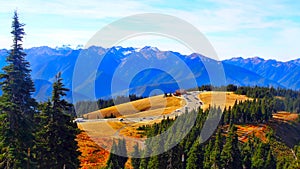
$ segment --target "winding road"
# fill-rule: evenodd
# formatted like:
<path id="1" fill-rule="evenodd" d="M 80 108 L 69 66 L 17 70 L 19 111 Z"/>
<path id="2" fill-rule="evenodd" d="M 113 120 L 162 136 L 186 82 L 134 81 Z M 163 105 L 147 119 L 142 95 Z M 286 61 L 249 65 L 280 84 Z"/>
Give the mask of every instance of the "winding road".
<path id="1" fill-rule="evenodd" d="M 199 99 L 198 94 L 201 92 L 199 91 L 192 91 L 185 94 L 184 94 L 179 98 L 183 98 L 186 102 L 186 105 L 181 108 L 176 110 L 169 114 L 165 115 L 152 116 L 148 116 L 140 118 L 118 118 L 100 119 L 83 119 L 77 120 L 78 123 L 85 122 L 94 122 L 98 121 L 109 122 L 107 121 L 116 122 L 120 121 L 123 122 L 134 122 L 149 121 L 161 119 L 168 117 L 170 118 L 174 118 L 175 116 L 179 116 L 186 112 L 186 110 L 190 111 L 194 109 L 195 111 L 200 106 L 202 106 L 201 102 L 202 104 L 203 102 Z"/>

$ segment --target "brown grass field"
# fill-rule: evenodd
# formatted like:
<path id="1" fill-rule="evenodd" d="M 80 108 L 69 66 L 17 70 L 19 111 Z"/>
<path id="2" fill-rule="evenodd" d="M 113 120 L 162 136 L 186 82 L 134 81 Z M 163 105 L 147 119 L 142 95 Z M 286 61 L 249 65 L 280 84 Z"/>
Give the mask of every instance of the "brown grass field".
<path id="1" fill-rule="evenodd" d="M 83 169 L 103 168 L 105 168 L 109 155 L 110 152 L 104 149 L 98 145 L 98 142 L 91 138 L 86 132 L 82 130 L 83 131 L 79 134 L 78 134 L 76 139 L 78 143 L 79 149 L 77 149 L 81 152 L 81 156 L 79 157 L 80 163 L 80 168 Z M 132 169 L 131 160 L 128 160 L 124 167 L 127 169 Z M 79 124 L 79 128 L 82 129 L 80 125 Z"/>
<path id="2" fill-rule="evenodd" d="M 252 136 L 253 134 L 257 137 L 261 139 L 262 141 L 266 141 L 266 139 L 267 125 L 263 124 L 259 124 L 261 125 L 237 125 L 237 132 L 239 141 L 243 142 L 247 142 L 249 136 Z"/>
<path id="3" fill-rule="evenodd" d="M 132 151 L 132 147 L 137 143 L 140 144 L 140 142 L 147 138 L 142 138 L 142 133 L 141 135 L 140 131 L 136 130 L 139 126 L 152 124 L 154 123 L 158 123 L 162 120 L 152 120 L 150 121 L 134 122 L 130 122 L 108 121 L 104 121 L 88 122 L 78 123 L 79 128 L 80 128 L 85 131 L 86 134 L 97 144 L 107 150 L 111 149 L 113 139 L 124 138 L 126 138 L 127 149 L 129 153 L 130 152 Z M 137 138 L 138 140 L 134 139 Z"/>
<path id="4" fill-rule="evenodd" d="M 277 120 L 286 122 L 297 121 L 297 120 L 299 116 L 297 113 L 293 113 L 281 111 L 282 112 L 280 112 L 273 114 L 273 115 L 274 120 Z"/>
<path id="5" fill-rule="evenodd" d="M 266 141 L 266 135 L 268 128 L 266 124 L 260 124 L 256 125 L 252 124 L 247 124 L 243 125 L 234 125 L 237 127 L 237 131 L 238 139 L 239 141 L 244 143 L 248 141 L 249 137 L 253 136 L 254 135 L 259 138 L 263 141 Z M 226 132 L 223 134 L 227 135 L 229 125 L 227 125 L 223 127 L 223 130 Z"/>
<path id="6" fill-rule="evenodd" d="M 203 92 L 198 95 L 201 101 L 202 99 L 203 104 L 202 108 L 205 110 L 209 108 L 209 105 L 214 106 L 220 106 L 222 110 L 223 109 L 226 107 L 233 106 L 236 100 L 239 101 L 244 101 L 248 99 L 252 100 L 252 98 L 246 97 L 248 96 L 235 94 L 232 92 L 217 92 L 213 91 L 211 92 Z"/>
<path id="7" fill-rule="evenodd" d="M 112 114 L 116 116 L 117 117 L 141 117 L 159 115 L 164 114 L 168 114 L 181 107 L 185 104 L 185 101 L 179 98 L 175 97 L 168 97 L 164 98 L 163 95 L 158 95 L 160 96 L 156 96 L 139 100 L 138 100 L 128 103 L 121 104 L 119 105 L 106 108 L 86 114 L 85 113 L 84 118 L 91 119 L 103 118 Z"/>

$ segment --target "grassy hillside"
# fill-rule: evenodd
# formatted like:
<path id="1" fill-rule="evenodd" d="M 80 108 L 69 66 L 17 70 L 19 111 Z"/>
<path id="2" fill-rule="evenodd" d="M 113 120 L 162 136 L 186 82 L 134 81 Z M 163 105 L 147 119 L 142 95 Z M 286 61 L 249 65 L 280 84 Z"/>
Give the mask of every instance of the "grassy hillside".
<path id="1" fill-rule="evenodd" d="M 112 114 L 117 117 L 123 116 L 126 117 L 141 117 L 159 115 L 164 114 L 168 114 L 181 107 L 185 104 L 185 101 L 179 98 L 175 97 L 166 97 L 166 98 L 161 95 L 157 96 L 156 96 L 139 100 L 110 107 L 89 113 L 84 115 L 83 117 L 89 119 L 97 119 L 106 117 L 111 115 Z"/>
<path id="2" fill-rule="evenodd" d="M 103 156 L 94 162 L 94 158 L 98 154 L 89 154 L 95 151 L 100 153 L 106 150 L 110 150 L 112 141 L 111 137 L 127 136 L 129 137 L 140 138 L 142 135 L 136 130 L 139 126 L 147 124 L 159 123 L 162 120 L 147 120 L 149 121 L 130 122 L 108 121 L 97 121 L 91 122 L 77 123 L 80 129 L 84 130 L 84 133 L 80 134 L 78 138 L 80 149 L 83 153 L 81 160 L 83 164 L 88 163 L 82 167 L 84 168 L 89 167 L 98 167 L 105 166 L 105 163 L 102 161 L 106 161 L 108 156 Z M 185 101 L 183 99 L 175 97 L 163 97 L 161 94 L 160 96 L 156 96 L 139 100 L 110 107 L 86 114 L 84 117 L 90 119 L 96 119 L 100 117 L 108 116 L 111 114 L 121 118 L 138 118 L 168 114 L 185 105 Z M 132 151 L 132 148 L 135 142 L 126 142 L 128 151 Z M 103 147 L 100 151 L 99 147 Z M 88 148 L 84 147 L 88 146 Z"/>
<path id="3" fill-rule="evenodd" d="M 223 109 L 225 105 L 226 107 L 233 106 L 236 100 L 239 101 L 244 101 L 248 99 L 253 99 L 243 95 L 239 95 L 232 92 L 217 92 L 211 91 L 213 92 L 203 92 L 198 95 L 198 96 L 202 101 L 204 104 L 201 108 L 205 110 L 209 108 L 209 105 L 214 105 L 219 106 Z M 211 99 L 213 98 L 214 100 Z"/>

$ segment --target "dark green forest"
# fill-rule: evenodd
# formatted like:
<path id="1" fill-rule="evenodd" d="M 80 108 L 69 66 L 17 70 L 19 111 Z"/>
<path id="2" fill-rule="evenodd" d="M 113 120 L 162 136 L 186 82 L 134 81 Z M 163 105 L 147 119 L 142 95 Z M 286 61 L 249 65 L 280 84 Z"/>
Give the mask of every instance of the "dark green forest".
<path id="1" fill-rule="evenodd" d="M 24 29 L 24 24 L 20 22 L 16 10 L 13 17 L 11 34 L 13 38 L 12 48 L 6 59 L 7 65 L 3 68 L 3 72 L 0 76 L 1 80 L 2 95 L 0 99 L 0 168 L 9 169 L 28 168 L 51 168 L 55 169 L 62 168 L 79 168 L 79 163 L 78 156 L 80 155 L 77 149 L 77 143 L 75 139 L 79 131 L 75 122 L 73 124 L 74 109 L 73 105 L 67 102 L 64 97 L 69 89 L 65 88 L 60 73 L 58 73 L 53 84 L 52 97 L 47 102 L 39 103 L 31 96 L 35 90 L 33 82 L 30 75 L 30 64 L 26 60 L 24 51 L 22 45 L 22 41 L 25 34 Z"/>

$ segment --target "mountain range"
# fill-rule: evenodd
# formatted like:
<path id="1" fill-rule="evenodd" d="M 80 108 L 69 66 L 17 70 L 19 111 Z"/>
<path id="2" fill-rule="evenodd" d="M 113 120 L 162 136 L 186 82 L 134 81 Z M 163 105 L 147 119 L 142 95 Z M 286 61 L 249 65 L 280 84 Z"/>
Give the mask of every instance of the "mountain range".
<path id="1" fill-rule="evenodd" d="M 300 59 L 284 62 L 273 60 L 265 60 L 258 57 L 243 59 L 242 57 L 219 61 L 194 53 L 190 55 L 183 55 L 177 52 L 169 51 L 162 51 L 154 47 L 147 46 L 143 48 L 123 47 L 117 46 L 110 48 L 106 48 L 93 46 L 87 49 L 72 49 L 68 47 L 58 48 L 51 48 L 46 46 L 24 49 L 27 55 L 26 59 L 30 62 L 32 71 L 31 75 L 35 83 L 36 91 L 33 95 L 40 101 L 45 101 L 51 96 L 51 86 L 57 72 L 61 72 L 65 86 L 73 90 L 70 94 L 70 99 L 72 94 L 77 96 L 75 101 L 88 99 L 109 97 L 113 94 L 120 94 L 128 92 L 146 96 L 163 92 L 171 92 L 179 88 L 190 88 L 206 84 L 210 84 L 212 77 L 217 80 L 213 83 L 219 85 L 233 84 L 241 86 L 269 86 L 294 89 L 296 90 L 300 89 Z M 9 51 L 3 48 L 0 52 L 0 69 L 6 64 L 5 59 Z M 85 90 L 91 93 L 91 89 L 94 96 L 89 94 L 85 95 Z M 219 74 L 224 72 L 225 78 L 222 82 L 223 76 Z M 74 77 L 77 82 L 74 83 Z M 73 77 L 74 72 L 77 74 Z"/>

